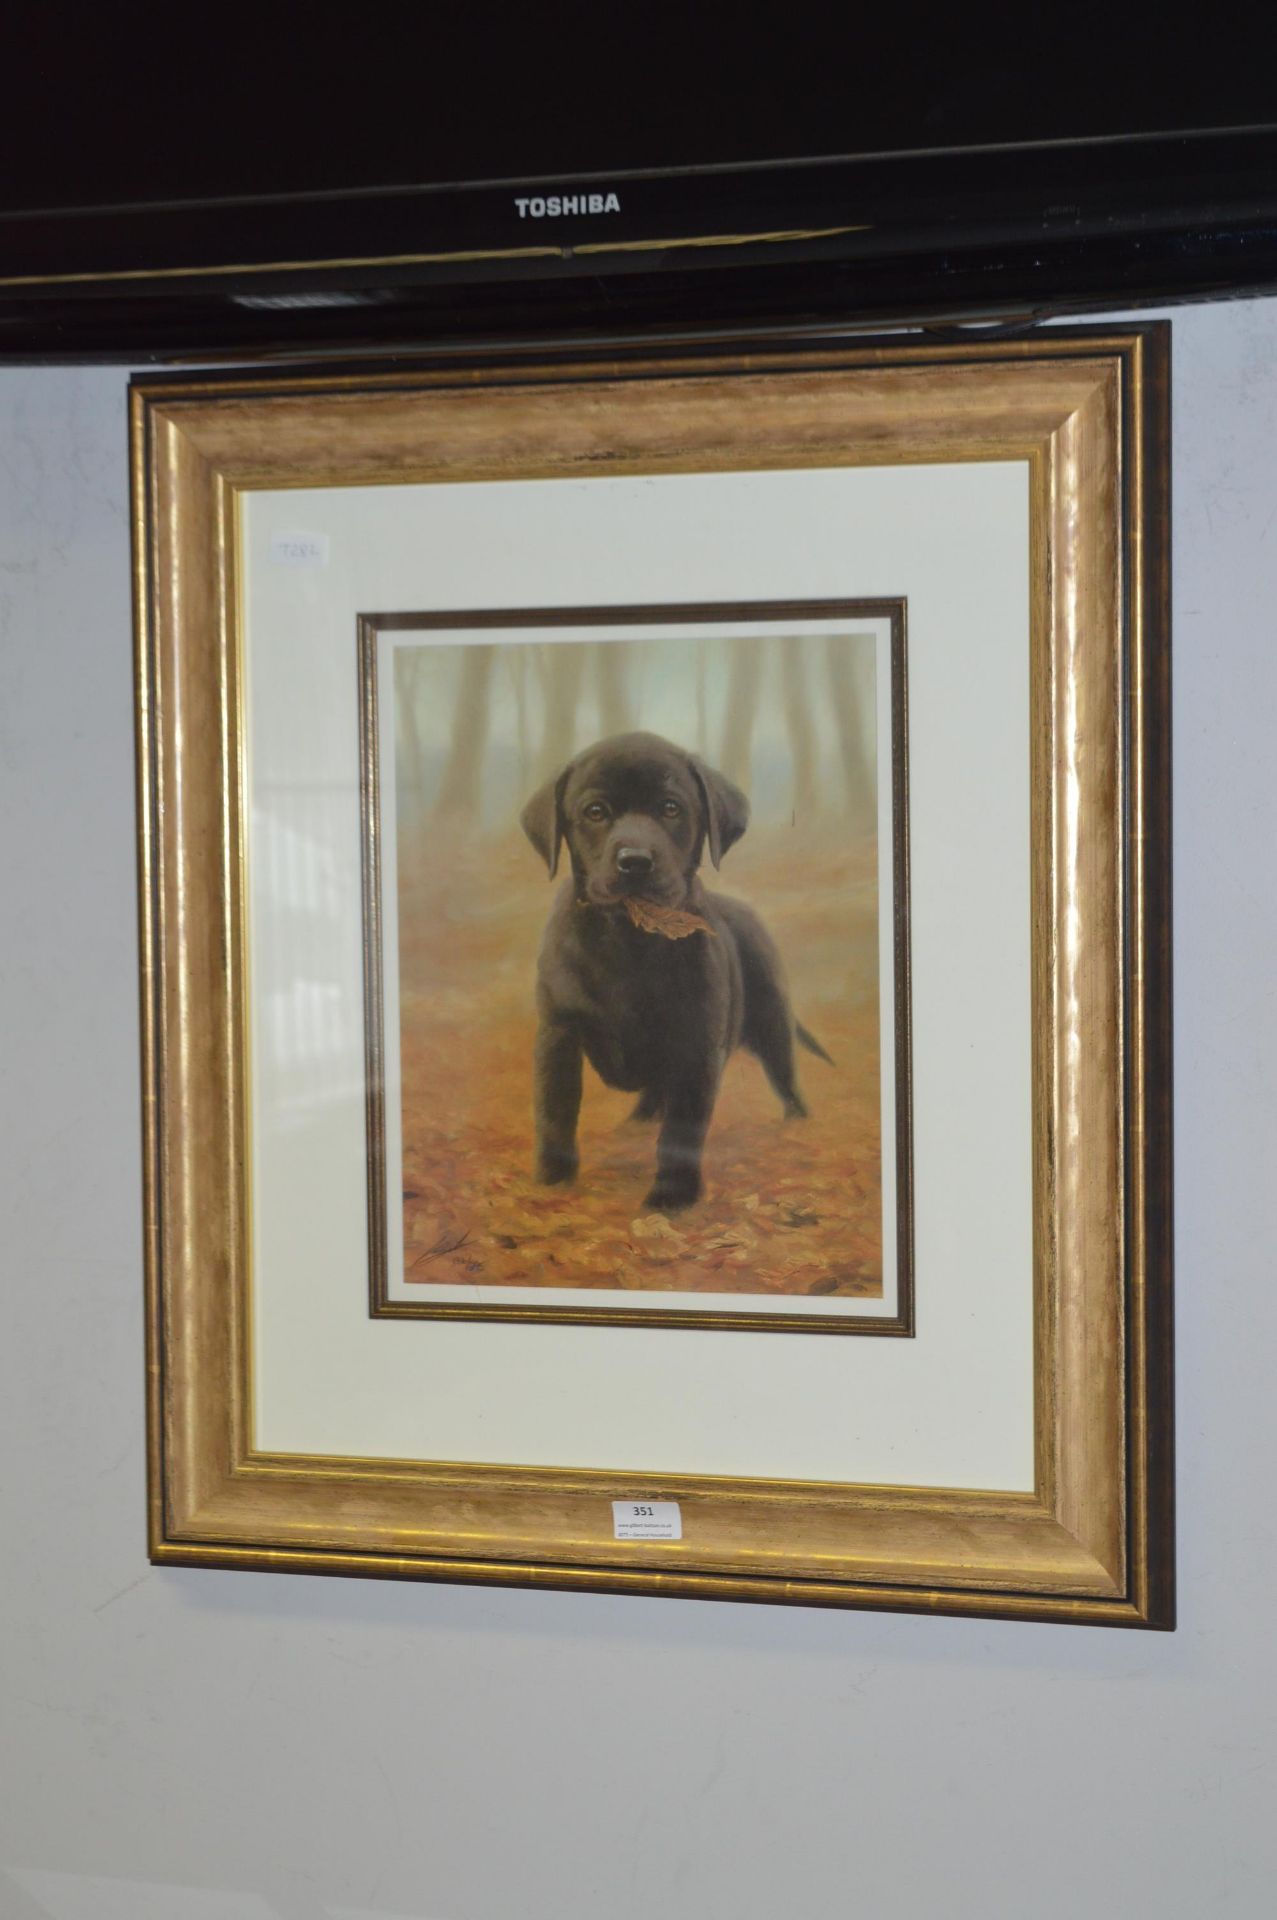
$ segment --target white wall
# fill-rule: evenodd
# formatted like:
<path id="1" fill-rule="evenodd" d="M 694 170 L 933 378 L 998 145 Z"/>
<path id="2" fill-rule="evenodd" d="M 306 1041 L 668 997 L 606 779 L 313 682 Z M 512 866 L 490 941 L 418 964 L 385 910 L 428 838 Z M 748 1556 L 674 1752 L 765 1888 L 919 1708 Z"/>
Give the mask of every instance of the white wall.
<path id="1" fill-rule="evenodd" d="M 1059 1917 L 1268 1915 L 1277 1865 L 1273 1477 L 1277 1311 L 1277 880 L 1272 737 L 1277 687 L 1277 301 L 1181 310 L 1175 317 L 1176 891 L 1181 1629 L 1173 1635 L 148 1568 L 145 1559 L 129 595 L 123 375 L 115 371 L 0 371 L 0 1107 L 0 1540 L 0 1920 L 456 1920 L 857 1915 Z"/>

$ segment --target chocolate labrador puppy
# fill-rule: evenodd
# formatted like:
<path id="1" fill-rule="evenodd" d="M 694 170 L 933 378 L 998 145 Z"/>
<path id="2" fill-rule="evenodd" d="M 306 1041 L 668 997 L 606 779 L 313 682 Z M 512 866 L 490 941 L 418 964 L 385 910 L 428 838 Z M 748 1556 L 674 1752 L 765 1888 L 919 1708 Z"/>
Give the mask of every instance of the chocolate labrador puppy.
<path id="1" fill-rule="evenodd" d="M 550 1184 L 572 1179 L 578 1167 L 576 1133 L 585 1057 L 607 1085 L 639 1093 L 634 1118 L 660 1120 L 656 1176 L 644 1205 L 670 1212 L 689 1206 L 700 1197 L 702 1149 L 726 1060 L 739 1045 L 756 1054 L 789 1117 L 807 1112 L 795 1081 L 794 1039 L 828 1061 L 825 1050 L 793 1018 L 776 947 L 756 914 L 742 902 L 703 890 L 697 871 L 706 849 L 715 869 L 748 826 L 749 802 L 735 785 L 693 755 L 652 734 L 635 732 L 603 740 L 583 751 L 532 798 L 522 813 L 523 828 L 554 878 L 566 842 L 572 871 L 556 899 L 539 956 L 535 1085 L 538 1179 Z"/>

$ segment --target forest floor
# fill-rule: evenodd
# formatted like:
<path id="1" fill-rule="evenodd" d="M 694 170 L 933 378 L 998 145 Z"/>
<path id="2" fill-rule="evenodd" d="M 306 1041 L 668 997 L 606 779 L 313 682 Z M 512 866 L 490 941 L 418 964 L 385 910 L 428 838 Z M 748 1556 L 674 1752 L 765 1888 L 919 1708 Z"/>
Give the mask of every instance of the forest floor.
<path id="1" fill-rule="evenodd" d="M 875 886 L 872 848 L 832 848 L 796 866 L 782 834 L 735 854 L 722 891 L 747 897 L 764 914 L 785 959 L 796 1012 L 838 1064 L 798 1053 L 809 1119 L 786 1122 L 756 1060 L 738 1052 L 725 1074 L 705 1152 L 705 1199 L 669 1218 L 640 1207 L 653 1175 L 656 1127 L 628 1120 L 635 1096 L 605 1089 L 587 1066 L 580 1127 L 581 1174 L 570 1187 L 538 1187 L 531 1178 L 534 960 L 552 892 L 524 841 L 478 842 L 454 851 L 446 866 L 405 846 L 399 866 L 405 1279 L 418 1284 L 879 1297 L 883 1289 Z"/>

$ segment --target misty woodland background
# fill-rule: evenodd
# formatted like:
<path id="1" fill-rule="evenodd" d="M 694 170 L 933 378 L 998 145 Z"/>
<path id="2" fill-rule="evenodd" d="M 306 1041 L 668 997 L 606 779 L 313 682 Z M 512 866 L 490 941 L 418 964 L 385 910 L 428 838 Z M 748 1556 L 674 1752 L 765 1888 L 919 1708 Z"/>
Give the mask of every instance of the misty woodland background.
<path id="1" fill-rule="evenodd" d="M 434 646 L 403 635 L 394 649 L 405 1278 L 415 1284 L 870 1296 L 882 1293 L 874 640 L 870 634 L 744 635 Z M 751 827 L 706 885 L 751 901 L 780 945 L 797 1015 L 825 1044 L 836 1066 L 799 1053 L 810 1120 L 786 1123 L 757 1063 L 742 1052 L 729 1063 L 705 1154 L 706 1198 L 672 1219 L 640 1211 L 652 1170 L 656 1129 L 627 1122 L 635 1098 L 603 1088 L 586 1066 L 579 1180 L 570 1188 L 539 1188 L 531 1180 L 535 960 L 553 886 L 517 822 L 524 800 L 592 740 L 639 727 L 700 753 L 750 793 Z"/>

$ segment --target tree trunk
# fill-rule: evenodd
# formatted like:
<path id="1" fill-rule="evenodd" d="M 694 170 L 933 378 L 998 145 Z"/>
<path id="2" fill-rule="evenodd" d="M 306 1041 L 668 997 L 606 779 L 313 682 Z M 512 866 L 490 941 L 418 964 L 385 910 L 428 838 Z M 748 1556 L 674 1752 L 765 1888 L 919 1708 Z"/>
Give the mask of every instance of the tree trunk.
<path id="1" fill-rule="evenodd" d="M 797 637 L 778 639 L 781 661 L 781 673 L 786 721 L 791 751 L 793 778 L 792 801 L 794 821 L 809 822 L 815 809 L 816 791 L 816 742 L 809 709 L 806 664 L 802 644 Z"/>
<path id="2" fill-rule="evenodd" d="M 518 761 L 518 782 L 521 789 L 531 787 L 530 744 L 527 691 L 528 669 L 528 648 L 522 644 L 507 648 L 505 656 L 510 668 L 515 706 L 516 734 Z"/>
<path id="3" fill-rule="evenodd" d="M 627 731 L 629 724 L 622 645 L 618 643 L 598 643 L 596 658 L 596 681 L 602 733 L 606 736 Z"/>
<path id="4" fill-rule="evenodd" d="M 483 757 L 489 722 L 488 690 L 495 648 L 489 644 L 473 645 L 464 649 L 450 751 L 435 804 L 435 814 L 455 815 L 472 821 L 478 813 Z"/>
<path id="5" fill-rule="evenodd" d="M 827 644 L 828 669 L 845 779 L 850 826 L 854 832 L 871 833 L 877 828 L 876 768 L 867 744 L 865 704 L 869 701 L 869 717 L 876 727 L 876 710 L 874 676 L 857 674 L 848 646 L 839 636 L 830 635 Z"/>
<path id="6" fill-rule="evenodd" d="M 545 723 L 539 767 L 535 778 L 546 778 L 568 764 L 576 747 L 577 710 L 583 674 L 585 648 L 577 643 L 548 644 L 542 651 L 544 667 Z"/>
<path id="7" fill-rule="evenodd" d="M 756 643 L 746 642 L 732 645 L 721 761 L 721 772 L 748 791 L 752 741 L 761 671 L 761 649 Z"/>
<path id="8" fill-rule="evenodd" d="M 417 809 L 423 807 L 426 776 L 418 715 L 421 658 L 419 650 L 395 650 L 393 658 L 396 746 L 396 787 L 405 801 L 410 798 Z"/>

